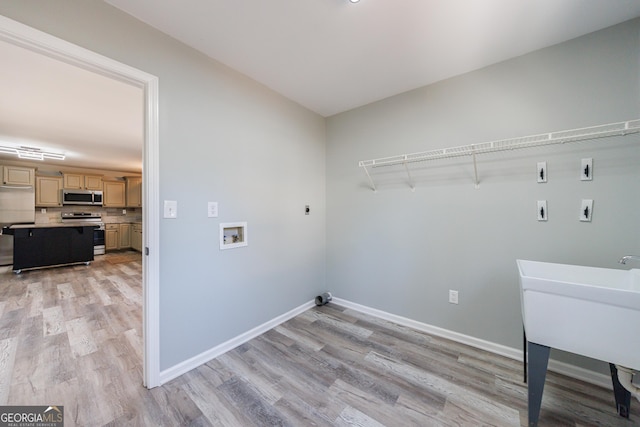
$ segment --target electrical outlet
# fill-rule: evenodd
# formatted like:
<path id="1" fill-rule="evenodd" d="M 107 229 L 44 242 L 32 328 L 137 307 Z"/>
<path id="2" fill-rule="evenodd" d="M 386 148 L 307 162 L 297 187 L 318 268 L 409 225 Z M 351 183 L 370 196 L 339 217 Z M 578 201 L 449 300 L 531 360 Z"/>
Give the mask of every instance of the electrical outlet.
<path id="1" fill-rule="evenodd" d="M 122 211 L 122 215 L 126 215 L 127 212 L 126 209 L 123 209 Z"/>
<path id="2" fill-rule="evenodd" d="M 537 202 L 537 220 L 540 221 L 546 221 L 548 220 L 548 216 L 547 201 L 545 200 L 540 200 L 538 201 Z"/>
<path id="3" fill-rule="evenodd" d="M 580 221 L 587 222 L 591 222 L 592 218 L 593 204 L 593 200 L 589 199 L 583 199 L 581 203 L 580 217 Z"/>
<path id="4" fill-rule="evenodd" d="M 581 166 L 580 179 L 583 181 L 589 181 L 593 179 L 593 159 L 591 158 L 585 158 L 581 160 Z"/>
<path id="5" fill-rule="evenodd" d="M 454 290 L 449 290 L 449 303 L 454 304 L 458 304 L 458 291 Z"/>
<path id="6" fill-rule="evenodd" d="M 538 162 L 537 165 L 537 182 L 540 183 L 546 183 L 547 181 L 547 166 L 546 162 Z"/>

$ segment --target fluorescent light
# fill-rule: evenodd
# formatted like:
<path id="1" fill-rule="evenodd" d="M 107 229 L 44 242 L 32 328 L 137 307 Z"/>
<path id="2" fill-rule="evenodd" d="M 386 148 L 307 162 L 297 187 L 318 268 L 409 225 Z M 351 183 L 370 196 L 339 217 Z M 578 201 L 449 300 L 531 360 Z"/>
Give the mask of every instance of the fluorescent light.
<path id="1" fill-rule="evenodd" d="M 44 158 L 42 153 L 40 152 L 29 151 L 19 150 L 18 148 L 17 152 L 18 156 L 20 159 L 39 160 L 43 160 Z"/>
<path id="2" fill-rule="evenodd" d="M 18 148 L 2 146 L 0 146 L 0 153 L 13 154 L 17 155 L 20 159 L 33 160 L 39 160 L 41 161 L 45 159 L 60 160 L 65 160 L 65 155 L 63 154 L 43 151 L 37 148 L 29 147 L 22 146 Z"/>
<path id="3" fill-rule="evenodd" d="M 43 152 L 43 157 L 48 159 L 59 160 L 65 160 L 65 154 Z"/>

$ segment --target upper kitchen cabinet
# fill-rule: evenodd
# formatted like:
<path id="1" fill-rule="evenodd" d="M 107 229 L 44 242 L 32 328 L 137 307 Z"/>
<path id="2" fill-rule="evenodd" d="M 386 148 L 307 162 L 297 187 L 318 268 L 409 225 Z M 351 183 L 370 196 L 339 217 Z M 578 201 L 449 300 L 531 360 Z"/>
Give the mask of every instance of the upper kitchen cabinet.
<path id="1" fill-rule="evenodd" d="M 90 190 L 96 190 L 100 191 L 103 190 L 103 179 L 101 176 L 85 175 L 85 189 Z"/>
<path id="2" fill-rule="evenodd" d="M 127 207 L 142 207 L 142 177 L 125 177 L 126 183 L 126 203 Z"/>
<path id="3" fill-rule="evenodd" d="M 14 166 L 8 166 L 4 165 L 6 166 L 2 166 L 3 171 L 3 185 L 30 186 L 34 186 L 35 182 L 35 169 L 31 168 Z"/>
<path id="4" fill-rule="evenodd" d="M 103 190 L 103 180 L 102 176 L 96 175 L 87 175 L 71 173 L 63 173 L 64 183 L 64 189 L 79 189 L 96 190 L 100 191 Z"/>
<path id="5" fill-rule="evenodd" d="M 62 206 L 61 193 L 63 186 L 63 178 L 59 176 L 36 176 L 36 198 L 35 207 L 57 207 Z"/>
<path id="6" fill-rule="evenodd" d="M 126 196 L 125 181 L 103 181 L 103 207 L 126 207 Z"/>
<path id="7" fill-rule="evenodd" d="M 64 188 L 69 189 L 84 189 L 84 175 L 77 174 L 63 173 L 64 184 Z"/>

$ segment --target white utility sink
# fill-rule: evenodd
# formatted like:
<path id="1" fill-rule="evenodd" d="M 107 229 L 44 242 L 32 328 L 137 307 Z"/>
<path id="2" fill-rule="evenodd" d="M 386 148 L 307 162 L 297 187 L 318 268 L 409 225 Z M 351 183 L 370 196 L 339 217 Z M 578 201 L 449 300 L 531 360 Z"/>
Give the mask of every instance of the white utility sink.
<path id="1" fill-rule="evenodd" d="M 518 260 L 523 318 L 527 340 L 534 343 L 590 357 L 640 371 L 640 336 L 637 329 L 640 324 L 640 269 L 621 270 Z"/>

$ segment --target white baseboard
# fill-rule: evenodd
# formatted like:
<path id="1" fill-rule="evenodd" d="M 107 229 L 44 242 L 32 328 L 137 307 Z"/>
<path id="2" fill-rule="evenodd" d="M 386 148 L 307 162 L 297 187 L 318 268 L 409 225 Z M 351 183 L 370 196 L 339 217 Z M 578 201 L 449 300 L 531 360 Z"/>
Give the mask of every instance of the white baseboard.
<path id="1" fill-rule="evenodd" d="M 464 344 L 512 359 L 522 360 L 523 354 L 522 349 L 517 349 L 438 327 L 400 316 L 338 298 L 333 297 L 331 303 L 424 332 Z M 180 363 L 160 372 L 160 385 L 165 383 L 229 351 L 313 307 L 315 301 L 310 301 L 221 344 Z M 612 389 L 611 378 L 605 375 L 554 360 L 550 358 L 548 369 L 554 372 L 605 388 Z"/>
<path id="2" fill-rule="evenodd" d="M 314 301 L 310 301 L 295 308 L 242 334 L 235 337 L 219 345 L 197 355 L 180 363 L 160 372 L 160 385 L 164 384 L 169 381 L 176 378 L 181 375 L 208 362 L 225 353 L 243 344 L 292 318 L 314 306 Z"/>
<path id="3" fill-rule="evenodd" d="M 401 325 L 477 348 L 512 359 L 519 360 L 523 360 L 523 351 L 521 350 L 484 340 L 417 321 L 345 300 L 340 298 L 333 297 L 332 303 Z M 605 388 L 612 389 L 611 377 L 605 375 L 565 363 L 550 359 L 548 369 L 554 372 Z"/>

